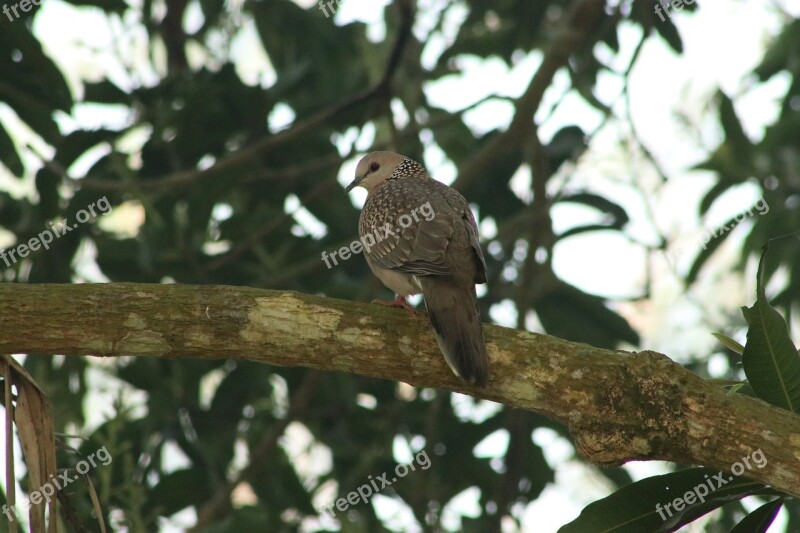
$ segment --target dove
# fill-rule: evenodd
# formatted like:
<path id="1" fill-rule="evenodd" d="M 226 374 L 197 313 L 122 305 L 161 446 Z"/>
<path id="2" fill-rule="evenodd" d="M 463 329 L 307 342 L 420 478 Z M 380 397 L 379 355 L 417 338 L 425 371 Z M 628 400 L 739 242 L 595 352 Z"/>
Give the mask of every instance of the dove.
<path id="1" fill-rule="evenodd" d="M 487 384 L 489 374 L 487 353 L 477 301 L 475 285 L 486 283 L 486 265 L 480 245 L 477 224 L 467 201 L 459 192 L 432 178 L 421 164 L 400 154 L 384 151 L 368 153 L 358 163 L 354 179 L 346 188 L 346 192 L 362 186 L 368 194 L 359 219 L 359 231 L 368 265 L 377 278 L 398 295 L 391 305 L 410 308 L 404 298 L 421 292 L 440 349 L 450 369 L 464 381 L 482 387 Z"/>

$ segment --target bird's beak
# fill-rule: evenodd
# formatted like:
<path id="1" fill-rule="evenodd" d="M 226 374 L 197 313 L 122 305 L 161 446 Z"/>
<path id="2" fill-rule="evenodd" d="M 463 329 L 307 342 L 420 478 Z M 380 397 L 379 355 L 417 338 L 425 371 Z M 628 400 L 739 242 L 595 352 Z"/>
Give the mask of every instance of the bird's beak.
<path id="1" fill-rule="evenodd" d="M 354 180 L 346 187 L 345 192 L 348 193 L 353 189 L 359 185 L 363 178 L 364 177 L 356 176 Z"/>

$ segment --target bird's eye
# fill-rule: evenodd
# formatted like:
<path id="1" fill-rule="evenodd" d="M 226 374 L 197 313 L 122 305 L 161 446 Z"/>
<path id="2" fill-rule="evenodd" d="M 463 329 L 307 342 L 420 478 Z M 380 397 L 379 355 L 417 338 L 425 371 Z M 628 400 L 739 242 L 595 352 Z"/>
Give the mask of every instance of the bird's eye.
<path id="1" fill-rule="evenodd" d="M 373 172 L 377 171 L 380 167 L 379 163 L 377 162 L 372 162 L 369 168 L 371 172 Z"/>

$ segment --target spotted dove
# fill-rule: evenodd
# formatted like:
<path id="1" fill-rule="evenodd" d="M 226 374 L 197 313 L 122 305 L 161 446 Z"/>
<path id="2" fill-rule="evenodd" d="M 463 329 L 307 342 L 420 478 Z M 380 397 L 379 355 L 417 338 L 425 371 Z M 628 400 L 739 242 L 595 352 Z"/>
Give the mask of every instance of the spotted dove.
<path id="1" fill-rule="evenodd" d="M 477 302 L 475 283 L 486 283 L 485 265 L 475 220 L 466 199 L 457 191 L 433 179 L 419 163 L 396 153 L 380 151 L 369 153 L 358 162 L 355 178 L 345 190 L 361 186 L 369 192 L 360 216 L 359 231 L 367 262 L 371 270 L 384 284 L 398 295 L 394 303 L 405 307 L 405 297 L 421 292 L 440 348 L 449 366 L 455 374 L 470 383 L 485 387 L 488 377 L 488 360 Z"/>

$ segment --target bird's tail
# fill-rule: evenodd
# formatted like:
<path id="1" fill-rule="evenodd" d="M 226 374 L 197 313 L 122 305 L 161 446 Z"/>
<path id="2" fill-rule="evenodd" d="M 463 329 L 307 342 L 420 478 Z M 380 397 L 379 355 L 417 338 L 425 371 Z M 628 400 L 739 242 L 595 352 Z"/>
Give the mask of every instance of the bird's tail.
<path id="1" fill-rule="evenodd" d="M 484 387 L 488 379 L 488 359 L 474 286 L 460 287 L 432 276 L 420 278 L 427 310 L 440 348 L 449 366 L 455 374 L 468 382 Z"/>

